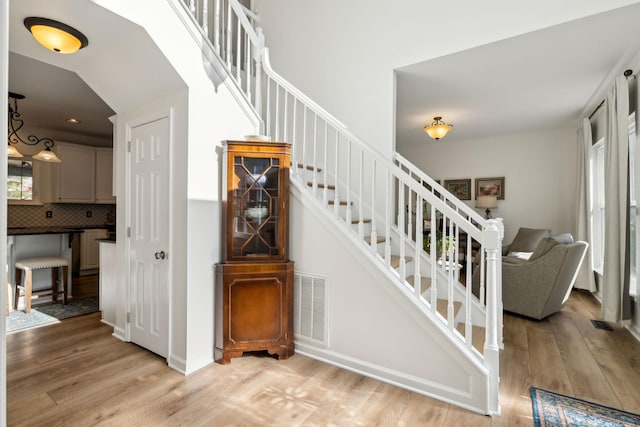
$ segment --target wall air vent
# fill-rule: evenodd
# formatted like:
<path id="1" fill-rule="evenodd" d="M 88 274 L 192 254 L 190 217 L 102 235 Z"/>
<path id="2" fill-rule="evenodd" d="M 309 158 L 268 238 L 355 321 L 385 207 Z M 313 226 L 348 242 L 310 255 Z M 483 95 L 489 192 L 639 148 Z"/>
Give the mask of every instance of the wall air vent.
<path id="1" fill-rule="evenodd" d="M 304 273 L 294 273 L 294 332 L 296 340 L 300 340 L 309 341 L 324 346 L 328 346 L 328 319 L 329 281 L 327 277 L 312 275 Z"/>

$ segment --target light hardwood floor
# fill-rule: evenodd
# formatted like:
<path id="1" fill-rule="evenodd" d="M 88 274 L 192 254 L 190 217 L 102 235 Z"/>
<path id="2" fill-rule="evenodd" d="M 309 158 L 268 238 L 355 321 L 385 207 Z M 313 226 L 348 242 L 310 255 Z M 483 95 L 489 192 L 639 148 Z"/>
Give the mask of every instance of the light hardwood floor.
<path id="1" fill-rule="evenodd" d="M 59 324 L 7 336 L 8 404 L 8 425 L 48 426 L 347 426 L 533 426 L 529 389 L 532 385 L 634 412 L 640 412 L 640 345 L 626 330 L 618 328 L 611 332 L 595 329 L 589 319 L 598 318 L 599 305 L 589 294 L 575 290 L 564 310 L 539 323 L 505 314 L 505 349 L 501 354 L 501 392 L 502 416 L 489 418 L 298 355 L 284 361 L 252 355 L 234 359 L 230 365 L 212 364 L 187 377 L 170 370 L 163 359 L 132 344 L 121 342 L 111 336 L 111 328 L 100 323 L 98 314 L 69 319 Z"/>

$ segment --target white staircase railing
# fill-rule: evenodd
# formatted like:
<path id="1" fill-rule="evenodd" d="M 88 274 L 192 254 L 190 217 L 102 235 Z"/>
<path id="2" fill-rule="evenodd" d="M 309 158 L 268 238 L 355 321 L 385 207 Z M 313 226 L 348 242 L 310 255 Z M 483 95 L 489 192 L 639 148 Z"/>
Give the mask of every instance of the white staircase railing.
<path id="1" fill-rule="evenodd" d="M 379 261 L 379 267 L 391 271 L 397 279 L 397 286 L 410 288 L 415 303 L 426 306 L 431 315 L 470 356 L 482 360 L 489 373 L 489 413 L 498 413 L 499 349 L 502 343 L 501 276 L 501 243 L 503 231 L 501 221 L 486 220 L 397 153 L 393 161 L 384 157 L 355 136 L 340 122 L 272 70 L 262 32 L 252 26 L 259 18 L 236 0 L 182 0 L 240 88 L 263 122 L 259 131 L 274 140 L 292 143 L 292 184 L 310 193 L 343 230 L 357 237 L 364 250 L 370 251 Z M 464 310 L 456 314 L 456 306 L 461 303 Z M 480 346 L 473 334 L 482 334 Z M 474 332 L 479 325 L 485 332 Z"/>

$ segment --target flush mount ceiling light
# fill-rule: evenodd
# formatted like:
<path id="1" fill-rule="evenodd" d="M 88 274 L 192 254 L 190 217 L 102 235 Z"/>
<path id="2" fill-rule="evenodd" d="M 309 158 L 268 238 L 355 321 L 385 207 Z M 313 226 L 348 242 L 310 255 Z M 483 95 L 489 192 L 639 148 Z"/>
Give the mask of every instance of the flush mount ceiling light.
<path id="1" fill-rule="evenodd" d="M 86 36 L 74 28 L 58 21 L 46 18 L 36 17 L 29 17 L 24 19 L 24 25 L 30 31 L 37 42 L 46 48 L 55 52 L 68 54 L 73 53 L 87 46 L 89 41 Z"/>
<path id="2" fill-rule="evenodd" d="M 35 135 L 30 135 L 25 139 L 20 136 L 18 132 L 24 126 L 24 122 L 21 118 L 21 114 L 18 111 L 18 105 L 17 101 L 25 98 L 25 96 L 17 93 L 9 92 L 8 121 L 8 157 L 17 158 L 24 157 L 15 146 L 19 143 L 34 146 L 43 143 L 44 149 L 31 158 L 43 161 L 59 163 L 61 161 L 51 149 L 54 145 L 54 141 L 49 138 L 40 138 Z"/>
<path id="3" fill-rule="evenodd" d="M 424 127 L 424 131 L 433 139 L 438 140 L 442 138 L 452 129 L 453 125 L 442 122 L 442 117 L 436 116 L 431 124 Z"/>

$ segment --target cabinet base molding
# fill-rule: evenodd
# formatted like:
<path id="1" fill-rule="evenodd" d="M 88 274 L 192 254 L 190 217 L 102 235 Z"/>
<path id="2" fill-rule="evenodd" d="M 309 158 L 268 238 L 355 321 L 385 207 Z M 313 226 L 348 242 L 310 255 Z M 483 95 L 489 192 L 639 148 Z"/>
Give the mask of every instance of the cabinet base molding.
<path id="1" fill-rule="evenodd" d="M 281 262 L 251 263 L 222 263 L 216 265 L 216 304 L 216 329 L 215 359 L 217 363 L 228 364 L 232 358 L 242 356 L 244 352 L 266 351 L 270 354 L 277 355 L 279 359 L 286 359 L 294 354 L 293 327 L 293 261 Z"/>

